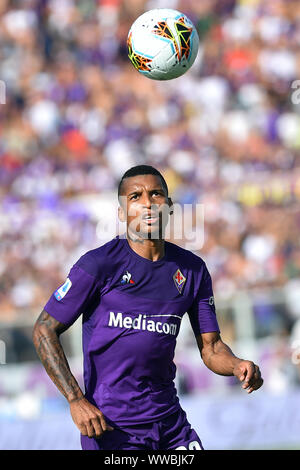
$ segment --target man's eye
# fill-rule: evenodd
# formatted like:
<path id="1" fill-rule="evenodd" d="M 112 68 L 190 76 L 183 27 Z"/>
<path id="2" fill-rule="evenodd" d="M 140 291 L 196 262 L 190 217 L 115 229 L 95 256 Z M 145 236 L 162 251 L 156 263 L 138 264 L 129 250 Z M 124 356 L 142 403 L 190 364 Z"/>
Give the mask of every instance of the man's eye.
<path id="1" fill-rule="evenodd" d="M 130 198 L 130 200 L 137 199 L 138 195 L 136 193 L 134 196 L 133 194 Z"/>

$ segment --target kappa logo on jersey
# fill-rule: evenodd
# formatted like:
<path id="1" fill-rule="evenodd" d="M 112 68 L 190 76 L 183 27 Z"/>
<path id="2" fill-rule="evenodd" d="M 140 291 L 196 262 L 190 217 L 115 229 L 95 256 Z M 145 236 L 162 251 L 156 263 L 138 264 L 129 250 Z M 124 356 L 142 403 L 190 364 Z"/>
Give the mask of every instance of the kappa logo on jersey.
<path id="1" fill-rule="evenodd" d="M 186 279 L 181 272 L 180 269 L 177 269 L 177 270 L 173 276 L 173 278 L 175 285 L 180 293 L 182 293 L 183 288 L 186 281 Z"/>
<path id="2" fill-rule="evenodd" d="M 65 282 L 54 294 L 55 298 L 59 301 L 66 295 L 70 288 L 71 288 L 72 284 L 71 280 L 68 277 Z"/>
<path id="3" fill-rule="evenodd" d="M 212 305 L 210 306 L 214 305 L 214 298 L 212 295 L 209 299 L 209 305 Z"/>
<path id="4" fill-rule="evenodd" d="M 135 282 L 131 279 L 132 277 L 131 273 L 129 271 L 125 271 L 127 272 L 122 276 L 121 283 L 122 285 L 127 284 L 135 284 Z"/>

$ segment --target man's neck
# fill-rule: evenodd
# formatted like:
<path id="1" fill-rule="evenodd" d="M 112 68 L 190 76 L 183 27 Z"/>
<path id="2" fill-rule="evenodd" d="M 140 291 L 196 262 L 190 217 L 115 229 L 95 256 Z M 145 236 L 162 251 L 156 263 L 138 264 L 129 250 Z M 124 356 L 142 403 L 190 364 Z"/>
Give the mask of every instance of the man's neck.
<path id="1" fill-rule="evenodd" d="M 132 250 L 136 252 L 140 256 L 150 260 L 151 261 L 157 261 L 162 258 L 165 254 L 165 239 L 157 239 L 153 240 L 140 237 L 133 237 L 127 232 L 127 237 L 128 243 Z"/>

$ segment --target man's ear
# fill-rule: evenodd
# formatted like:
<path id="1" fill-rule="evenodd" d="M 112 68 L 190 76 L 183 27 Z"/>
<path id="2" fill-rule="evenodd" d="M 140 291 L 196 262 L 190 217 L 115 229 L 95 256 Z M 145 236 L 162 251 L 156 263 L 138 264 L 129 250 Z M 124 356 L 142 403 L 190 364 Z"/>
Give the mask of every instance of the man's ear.
<path id="1" fill-rule="evenodd" d="M 126 222 L 126 216 L 124 208 L 121 206 L 119 206 L 118 209 L 118 217 L 121 223 L 122 222 Z"/>
<path id="2" fill-rule="evenodd" d="M 172 215 L 174 213 L 173 208 L 173 202 L 171 198 L 169 196 L 168 199 L 168 203 L 170 210 L 169 209 L 169 214 Z"/>

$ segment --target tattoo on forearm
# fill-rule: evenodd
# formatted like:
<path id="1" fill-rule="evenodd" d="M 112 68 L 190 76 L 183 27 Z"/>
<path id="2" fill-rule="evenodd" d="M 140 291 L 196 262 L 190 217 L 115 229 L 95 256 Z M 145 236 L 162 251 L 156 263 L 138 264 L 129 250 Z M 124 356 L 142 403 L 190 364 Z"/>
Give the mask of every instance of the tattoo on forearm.
<path id="1" fill-rule="evenodd" d="M 33 336 L 34 344 L 38 355 L 48 374 L 51 379 L 66 398 L 70 401 L 83 395 L 75 378 L 72 374 L 66 357 L 59 339 L 59 334 L 65 331 L 66 327 L 58 322 L 52 317 L 45 312 L 42 312 L 36 324 Z"/>

